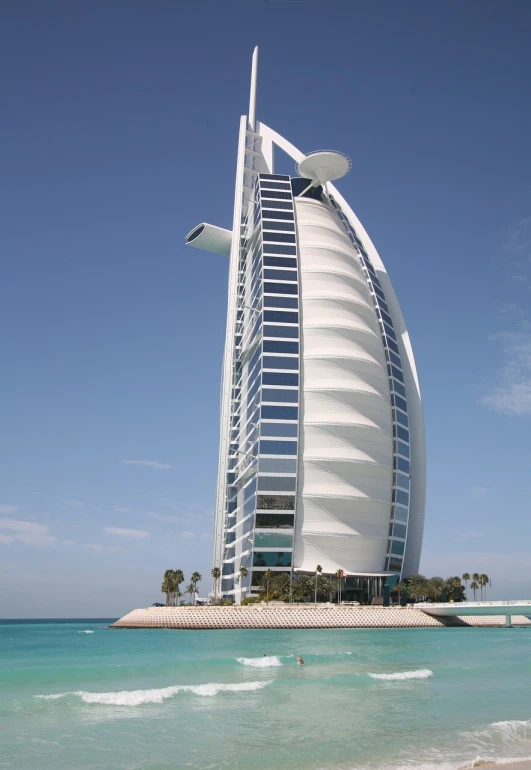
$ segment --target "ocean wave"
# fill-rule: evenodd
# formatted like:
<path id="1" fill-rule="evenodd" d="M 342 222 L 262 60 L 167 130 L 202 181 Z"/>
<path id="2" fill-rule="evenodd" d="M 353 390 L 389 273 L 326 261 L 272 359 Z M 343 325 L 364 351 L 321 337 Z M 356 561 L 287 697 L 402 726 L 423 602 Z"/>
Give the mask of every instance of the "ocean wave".
<path id="1" fill-rule="evenodd" d="M 47 695 L 34 695 L 35 698 L 45 700 L 55 700 L 71 696 L 79 697 L 84 702 L 88 704 L 94 704 L 120 706 L 137 706 L 149 703 L 161 703 L 165 700 L 181 692 L 189 692 L 202 697 L 212 697 L 221 692 L 245 692 L 259 690 L 270 684 L 272 680 L 264 681 L 248 682 L 232 684 L 214 683 L 209 683 L 201 685 L 179 685 L 156 689 L 95 693 L 84 691 L 76 691 Z"/>
<path id="2" fill-rule="evenodd" d="M 427 678 L 433 675 L 433 672 L 429 669 L 420 669 L 411 671 L 388 673 L 368 673 L 369 677 L 379 680 L 398 680 L 421 679 Z"/>
<path id="3" fill-rule="evenodd" d="M 512 744 L 519 742 L 531 740 L 531 719 L 529 720 L 507 720 L 492 723 L 485 727 L 472 731 L 463 733 L 464 737 L 480 745 Z"/>
<path id="4" fill-rule="evenodd" d="M 279 667 L 283 665 L 279 658 L 276 656 L 264 656 L 262 657 L 252 658 L 240 657 L 236 659 L 238 663 L 247 666 L 258 668 Z"/>
<path id="5" fill-rule="evenodd" d="M 95 632 L 92 630 L 82 630 L 77 633 L 89 634 L 93 634 Z"/>

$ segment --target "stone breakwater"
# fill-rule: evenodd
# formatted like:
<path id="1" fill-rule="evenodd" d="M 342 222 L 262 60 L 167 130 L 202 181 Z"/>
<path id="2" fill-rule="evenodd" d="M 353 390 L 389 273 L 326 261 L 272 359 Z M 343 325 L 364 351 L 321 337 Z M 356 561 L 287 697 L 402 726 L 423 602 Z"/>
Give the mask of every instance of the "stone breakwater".
<path id="1" fill-rule="evenodd" d="M 443 618 L 434 618 L 415 608 L 383 607 L 351 607 L 300 605 L 287 606 L 254 604 L 246 606 L 174 607 L 135 609 L 112 624 L 111 628 L 160 628 L 189 630 L 196 629 L 242 629 L 275 628 L 279 629 L 322 628 L 410 628 L 458 626 L 502 627 L 505 622 L 504 617 L 486 617 L 478 616 Z M 512 623 L 516 626 L 531 626 L 531 621 L 522 616 L 512 616 Z"/>

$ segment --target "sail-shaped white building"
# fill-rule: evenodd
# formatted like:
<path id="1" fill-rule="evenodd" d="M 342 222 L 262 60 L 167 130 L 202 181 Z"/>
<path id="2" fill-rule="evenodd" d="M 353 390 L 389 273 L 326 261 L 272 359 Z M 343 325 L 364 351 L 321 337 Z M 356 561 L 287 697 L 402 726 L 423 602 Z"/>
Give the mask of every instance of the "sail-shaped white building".
<path id="1" fill-rule="evenodd" d="M 258 49 L 254 49 L 249 116 L 241 116 L 232 231 L 204 223 L 192 229 L 185 243 L 229 258 L 227 329 L 222 377 L 220 454 L 215 513 L 214 566 L 221 570 L 221 593 L 237 602 L 256 591 L 264 571 L 313 574 L 319 564 L 324 574 L 344 573 L 343 599 L 369 600 L 380 593 L 386 577 L 406 577 L 419 569 L 425 510 L 425 444 L 422 404 L 413 353 L 401 309 L 382 261 L 358 218 L 331 182 L 351 170 L 349 158 L 331 150 L 305 154 L 255 117 Z M 293 158 L 298 177 L 274 174 L 275 145 Z"/>

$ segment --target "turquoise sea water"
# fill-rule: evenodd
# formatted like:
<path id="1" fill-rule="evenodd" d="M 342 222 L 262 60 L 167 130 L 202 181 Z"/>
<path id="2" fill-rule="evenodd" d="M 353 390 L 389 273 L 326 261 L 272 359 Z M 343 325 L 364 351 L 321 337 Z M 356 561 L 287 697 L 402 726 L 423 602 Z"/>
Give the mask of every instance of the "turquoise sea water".
<path id="1" fill-rule="evenodd" d="M 141 630 L 109 630 L 107 621 L 88 620 L 72 622 L 0 622 L 0 767 L 21 770 L 167 770 L 186 767 L 195 770 L 369 770 L 399 768 L 458 768 L 478 758 L 506 759 L 531 757 L 531 629 L 282 630 L 206 631 Z M 305 666 L 296 665 L 295 654 L 303 655 Z"/>

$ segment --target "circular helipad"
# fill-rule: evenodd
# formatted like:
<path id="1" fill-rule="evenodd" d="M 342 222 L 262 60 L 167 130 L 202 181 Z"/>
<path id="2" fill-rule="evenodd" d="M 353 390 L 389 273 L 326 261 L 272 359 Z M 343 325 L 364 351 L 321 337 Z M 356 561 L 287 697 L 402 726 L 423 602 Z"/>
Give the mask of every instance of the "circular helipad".
<path id="1" fill-rule="evenodd" d="M 344 154 L 339 152 L 327 150 L 323 150 L 310 153 L 298 164 L 296 168 L 299 175 L 305 178 L 317 181 L 321 184 L 341 178 L 349 172 L 352 166 L 350 158 Z"/>

